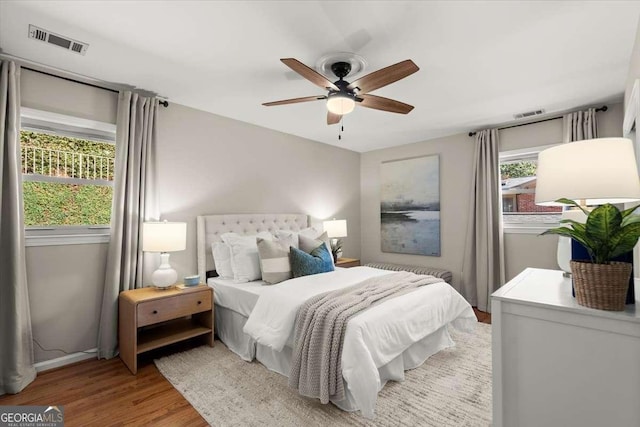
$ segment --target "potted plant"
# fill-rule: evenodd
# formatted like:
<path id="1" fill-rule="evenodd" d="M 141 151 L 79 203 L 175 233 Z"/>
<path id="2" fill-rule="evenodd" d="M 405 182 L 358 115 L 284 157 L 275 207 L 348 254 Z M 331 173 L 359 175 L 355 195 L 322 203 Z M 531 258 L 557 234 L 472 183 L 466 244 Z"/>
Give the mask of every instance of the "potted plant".
<path id="1" fill-rule="evenodd" d="M 612 261 L 617 257 L 633 250 L 640 237 L 640 215 L 632 215 L 640 205 L 621 211 L 613 205 L 605 204 L 597 207 L 590 212 L 574 201 L 565 198 L 556 200 L 556 202 L 577 207 L 588 216 L 585 224 L 567 218 L 560 221 L 570 225 L 550 229 L 541 234 L 555 234 L 571 238 L 586 248 L 591 260 L 571 260 L 571 266 L 577 302 L 581 305 L 598 309 L 617 311 L 623 311 L 632 267 L 630 263 Z"/>
<path id="2" fill-rule="evenodd" d="M 340 258 L 342 254 L 342 249 L 343 243 L 341 239 L 337 238 L 338 239 L 332 239 L 331 243 L 331 247 L 332 253 L 334 259 L 334 263 L 337 262 L 338 258 Z"/>

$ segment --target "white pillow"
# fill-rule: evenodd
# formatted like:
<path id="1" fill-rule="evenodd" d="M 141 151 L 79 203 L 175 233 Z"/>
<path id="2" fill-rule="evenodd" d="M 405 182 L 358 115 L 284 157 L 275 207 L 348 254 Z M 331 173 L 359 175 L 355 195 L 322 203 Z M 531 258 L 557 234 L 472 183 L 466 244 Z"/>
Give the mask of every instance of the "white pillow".
<path id="1" fill-rule="evenodd" d="M 260 264 L 256 239 L 259 237 L 265 240 L 273 240 L 273 235 L 268 232 L 261 232 L 256 235 L 245 236 L 234 233 L 225 233 L 221 235 L 222 241 L 228 245 L 230 249 L 231 266 L 233 270 L 233 280 L 239 283 L 252 281 L 260 279 L 262 275 L 260 268 Z"/>
<path id="2" fill-rule="evenodd" d="M 331 242 L 327 235 L 327 232 L 319 231 L 313 227 L 311 227 L 300 230 L 299 234 L 306 237 L 319 240 L 324 242 L 330 254 L 332 254 Z M 333 259 L 333 255 L 331 258 L 335 266 Z M 299 244 L 298 248 L 302 249 Z"/>
<path id="3" fill-rule="evenodd" d="M 230 248 L 226 243 L 220 242 L 216 242 L 212 244 L 212 253 L 216 269 L 216 271 L 220 278 L 233 278 L 234 276 L 232 267 L 231 262 L 231 252 Z"/>
<path id="4" fill-rule="evenodd" d="M 310 238 L 317 238 L 324 232 L 321 230 L 319 230 L 313 227 L 309 227 L 307 228 L 301 229 L 298 233 Z"/>
<path id="5" fill-rule="evenodd" d="M 299 240 L 298 235 L 304 235 L 305 237 L 314 238 L 314 239 L 318 237 L 322 234 L 322 231 L 319 231 L 312 227 L 307 228 L 299 230 L 301 231 L 281 230 L 277 230 L 275 233 L 275 237 L 279 239 L 285 238 L 287 239 L 291 237 L 292 246 L 299 250 Z"/>
<path id="6" fill-rule="evenodd" d="M 296 232 L 289 230 L 277 230 L 275 233 L 275 238 L 278 240 L 286 240 L 292 246 L 298 249 L 298 232 Z"/>

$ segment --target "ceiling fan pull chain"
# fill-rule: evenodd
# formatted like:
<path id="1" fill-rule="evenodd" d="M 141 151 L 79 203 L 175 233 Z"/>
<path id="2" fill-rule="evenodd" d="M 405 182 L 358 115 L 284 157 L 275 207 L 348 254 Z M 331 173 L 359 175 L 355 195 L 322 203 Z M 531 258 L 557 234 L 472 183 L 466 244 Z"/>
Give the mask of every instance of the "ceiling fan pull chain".
<path id="1" fill-rule="evenodd" d="M 344 130 L 344 125 L 343 120 L 344 122 L 344 116 L 342 116 L 341 119 L 341 125 L 338 137 L 338 140 L 341 140 L 341 136 Z"/>

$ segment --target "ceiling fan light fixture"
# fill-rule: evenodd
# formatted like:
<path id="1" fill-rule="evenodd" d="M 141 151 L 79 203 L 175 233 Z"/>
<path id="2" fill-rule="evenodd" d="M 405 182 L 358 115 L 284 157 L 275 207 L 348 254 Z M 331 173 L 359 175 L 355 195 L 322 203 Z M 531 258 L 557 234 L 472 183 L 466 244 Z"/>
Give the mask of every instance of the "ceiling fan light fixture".
<path id="1" fill-rule="evenodd" d="M 368 92 L 381 88 L 404 78 L 420 70 L 413 61 L 408 59 L 366 75 L 350 83 L 343 78 L 348 76 L 352 70 L 352 61 L 342 60 L 331 63 L 331 70 L 339 80 L 331 82 L 328 78 L 294 58 L 282 58 L 281 61 L 295 72 L 315 85 L 327 91 L 327 95 L 302 97 L 271 102 L 263 103 L 264 106 L 270 106 L 292 104 L 323 100 L 327 100 L 327 125 L 334 125 L 340 122 L 345 114 L 349 114 L 354 110 L 356 101 L 362 107 L 401 114 L 408 114 L 415 107 L 395 100 L 373 95 Z"/>
<path id="2" fill-rule="evenodd" d="M 338 93 L 339 94 L 330 95 L 327 101 L 327 108 L 331 113 L 339 115 L 343 115 L 351 113 L 355 107 L 355 102 L 353 98 L 347 95 Z"/>

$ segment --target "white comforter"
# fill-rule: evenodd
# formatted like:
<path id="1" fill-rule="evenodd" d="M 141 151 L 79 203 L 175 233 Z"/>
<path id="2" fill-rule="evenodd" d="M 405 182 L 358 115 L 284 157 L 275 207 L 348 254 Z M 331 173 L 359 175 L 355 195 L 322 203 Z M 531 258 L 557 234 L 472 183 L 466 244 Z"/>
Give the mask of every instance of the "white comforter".
<path id="1" fill-rule="evenodd" d="M 449 323 L 461 330 L 472 331 L 477 321 L 471 307 L 462 296 L 449 285 L 443 282 L 422 287 L 412 292 L 386 301 L 351 318 L 348 323 L 345 335 L 342 357 L 343 378 L 358 407 L 366 417 L 373 417 L 378 392 L 382 387 L 378 370 L 402 353 L 409 347 Z M 260 296 L 243 330 L 259 343 L 280 351 L 293 339 L 295 318 L 298 309 L 307 299 L 321 293 L 353 285 L 371 277 L 393 273 L 388 271 L 364 267 L 338 269 L 333 272 L 291 279 L 272 286 Z"/>

